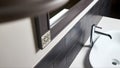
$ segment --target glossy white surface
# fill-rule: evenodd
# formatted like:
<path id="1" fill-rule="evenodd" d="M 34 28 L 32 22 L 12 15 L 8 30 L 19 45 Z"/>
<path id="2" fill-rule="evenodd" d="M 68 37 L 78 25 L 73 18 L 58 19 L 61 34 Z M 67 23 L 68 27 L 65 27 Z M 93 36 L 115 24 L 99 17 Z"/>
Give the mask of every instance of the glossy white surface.
<path id="1" fill-rule="evenodd" d="M 91 50 L 89 58 L 90 62 L 90 63 L 93 67 L 94 68 L 114 68 L 115 67 L 120 68 L 120 62 L 119 64 L 120 58 L 120 31 L 113 31 L 109 32 L 106 32 L 112 36 L 112 39 L 111 39 L 107 36 L 100 36 L 93 46 Z M 113 65 L 112 62 L 116 62 L 117 64 L 118 65 Z"/>

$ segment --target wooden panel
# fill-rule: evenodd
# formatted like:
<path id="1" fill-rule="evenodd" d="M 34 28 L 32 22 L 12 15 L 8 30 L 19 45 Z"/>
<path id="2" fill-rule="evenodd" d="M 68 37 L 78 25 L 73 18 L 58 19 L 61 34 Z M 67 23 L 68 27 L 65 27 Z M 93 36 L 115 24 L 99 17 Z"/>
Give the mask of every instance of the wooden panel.
<path id="1" fill-rule="evenodd" d="M 42 45 L 43 47 L 41 37 L 48 31 L 50 30 L 48 21 L 48 17 L 47 14 L 42 14 L 42 15 L 34 17 L 34 21 L 36 30 L 36 36 L 37 34 L 36 38 L 37 36 L 38 48 L 43 49 Z"/>
<path id="2" fill-rule="evenodd" d="M 39 35 L 41 36 L 45 34 L 48 30 L 50 30 L 49 24 L 48 15 L 46 14 L 42 14 L 39 16 L 34 17 L 35 25 L 36 23 L 37 32 L 41 32 L 40 33 Z"/>
<path id="3" fill-rule="evenodd" d="M 52 39 L 63 29 L 71 22 L 74 18 L 88 6 L 93 0 L 81 0 L 81 1 L 71 8 L 68 12 L 69 13 L 67 13 L 63 16 L 62 20 L 57 23 L 59 24 L 57 24 L 52 28 L 51 29 L 51 35 Z"/>

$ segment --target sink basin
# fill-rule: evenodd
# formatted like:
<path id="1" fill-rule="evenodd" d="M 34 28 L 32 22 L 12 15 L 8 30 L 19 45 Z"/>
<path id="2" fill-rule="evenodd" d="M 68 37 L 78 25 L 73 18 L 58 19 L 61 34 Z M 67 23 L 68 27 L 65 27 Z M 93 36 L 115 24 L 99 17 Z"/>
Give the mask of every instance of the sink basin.
<path id="1" fill-rule="evenodd" d="M 105 32 L 111 35 L 112 37 L 112 39 L 111 39 L 107 36 L 103 36 L 101 35 L 94 44 L 90 52 L 89 59 L 90 63 L 93 68 L 120 68 L 120 31 L 112 31 L 108 32 Z"/>

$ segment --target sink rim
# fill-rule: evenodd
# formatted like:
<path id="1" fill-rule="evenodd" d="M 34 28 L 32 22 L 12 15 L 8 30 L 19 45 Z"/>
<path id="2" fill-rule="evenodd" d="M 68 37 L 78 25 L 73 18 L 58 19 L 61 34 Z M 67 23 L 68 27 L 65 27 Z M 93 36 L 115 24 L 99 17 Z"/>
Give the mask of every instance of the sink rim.
<path id="1" fill-rule="evenodd" d="M 97 67 L 95 65 L 93 65 L 93 61 L 91 60 L 91 55 L 94 55 L 92 54 L 92 51 L 94 51 L 94 49 L 93 49 L 96 46 L 97 46 L 96 43 L 100 43 L 96 41 L 92 48 L 91 47 L 90 54 L 89 54 L 89 61 L 92 67 Z M 115 30 L 114 31 L 108 31 L 108 32 L 105 32 L 111 35 L 111 34 L 120 34 L 120 31 L 115 31 Z M 104 36 L 101 36 L 99 38 L 104 37 Z M 119 35 L 120 36 L 120 35 Z M 99 39 L 98 40 L 99 40 Z M 100 39 L 101 40 L 101 39 Z M 98 59 L 99 59 L 99 58 Z"/>

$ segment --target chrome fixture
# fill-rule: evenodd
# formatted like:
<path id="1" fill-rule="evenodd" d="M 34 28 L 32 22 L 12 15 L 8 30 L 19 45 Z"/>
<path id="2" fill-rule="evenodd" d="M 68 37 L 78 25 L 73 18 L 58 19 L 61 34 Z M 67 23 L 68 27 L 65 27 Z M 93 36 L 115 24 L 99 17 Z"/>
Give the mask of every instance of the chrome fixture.
<path id="1" fill-rule="evenodd" d="M 109 34 L 101 32 L 94 30 L 97 28 L 102 29 L 102 27 L 96 26 L 94 23 L 91 27 L 91 31 L 90 38 L 90 45 L 93 46 L 95 41 L 98 39 L 94 40 L 93 41 L 93 37 L 94 33 L 98 33 L 97 34 L 108 36 L 111 40 L 112 38 L 113 37 Z"/>

